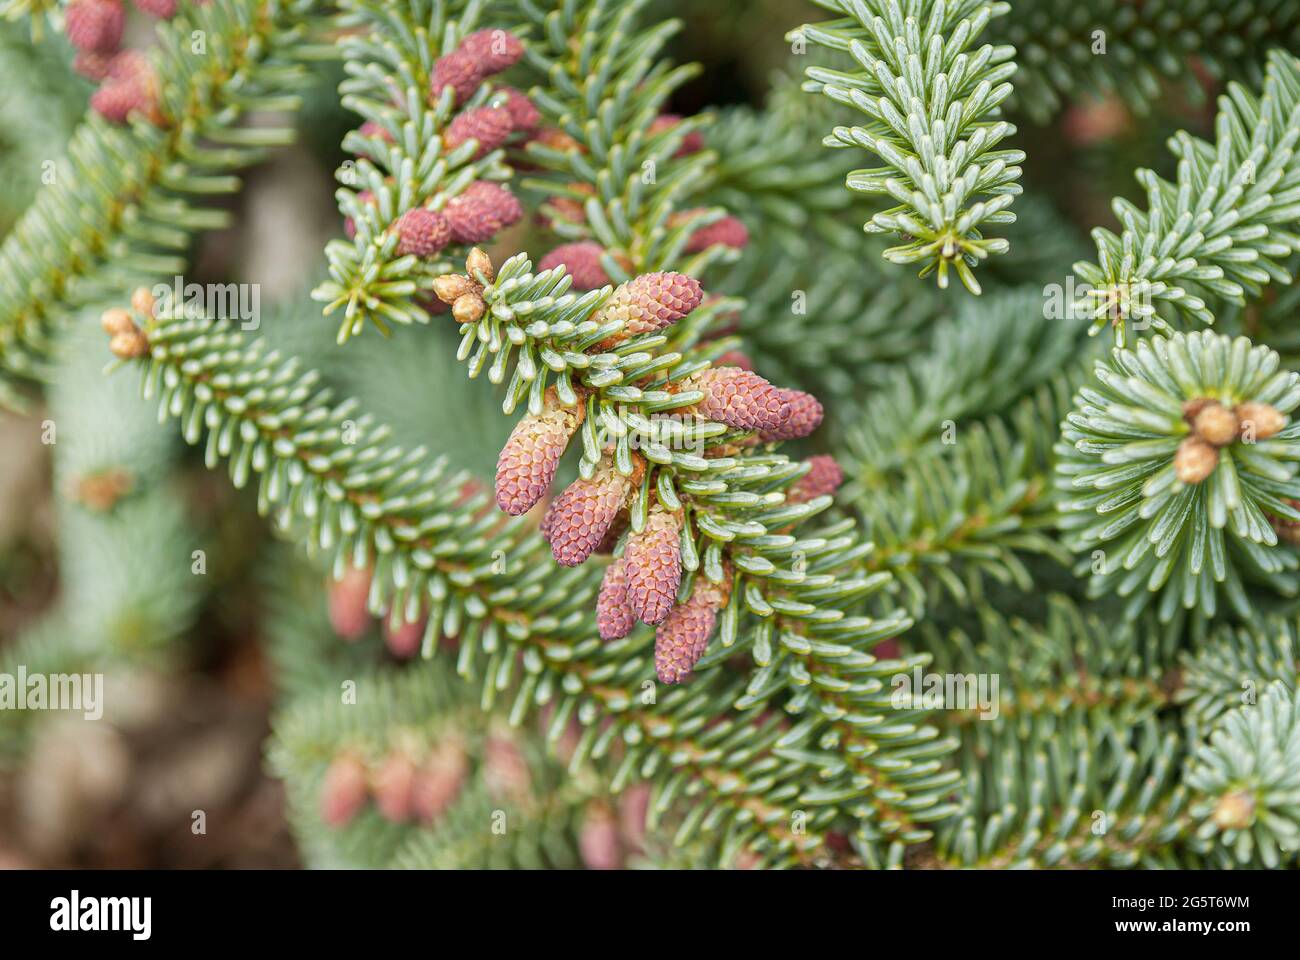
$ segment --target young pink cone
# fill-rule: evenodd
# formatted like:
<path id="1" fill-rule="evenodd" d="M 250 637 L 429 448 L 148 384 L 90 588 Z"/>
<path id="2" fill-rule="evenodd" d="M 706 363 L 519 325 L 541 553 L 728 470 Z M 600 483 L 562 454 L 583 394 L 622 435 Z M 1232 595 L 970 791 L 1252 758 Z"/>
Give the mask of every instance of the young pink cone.
<path id="1" fill-rule="evenodd" d="M 462 42 L 459 49 L 471 57 L 483 74 L 488 75 L 501 72 L 516 64 L 522 57 L 525 51 L 522 42 L 512 34 L 502 29 L 484 29 L 466 36 Z"/>
<path id="2" fill-rule="evenodd" d="M 414 813 L 413 790 L 417 766 L 405 752 L 398 750 L 386 757 L 375 776 L 373 790 L 377 808 L 381 816 L 393 823 L 404 823 L 409 821 Z"/>
<path id="3" fill-rule="evenodd" d="M 472 139 L 478 142 L 478 148 L 474 155 L 475 159 L 481 158 L 504 144 L 514 128 L 510 113 L 503 107 L 484 106 L 459 114 L 448 126 L 443 135 L 444 150 L 451 152 Z"/>
<path id="4" fill-rule="evenodd" d="M 392 654 L 401 659 L 409 659 L 419 652 L 428 620 L 404 621 L 394 628 L 390 617 L 385 617 L 383 622 L 385 645 Z"/>
<path id="5" fill-rule="evenodd" d="M 454 90 L 456 104 L 463 103 L 473 96 L 483 81 L 484 75 L 474 57 L 462 50 L 458 50 L 437 59 L 431 74 L 430 87 L 431 99 L 434 103 L 440 98 L 444 89 L 449 86 Z"/>
<path id="6" fill-rule="evenodd" d="M 605 249 L 598 243 L 593 241 L 581 241 L 560 245 L 542 257 L 537 266 L 538 272 L 549 270 L 563 266 L 573 281 L 574 288 L 581 290 L 592 290 L 609 284 L 611 281 L 600 261 Z"/>
<path id="7" fill-rule="evenodd" d="M 806 502 L 821 496 L 833 494 L 842 483 L 844 478 L 843 471 L 831 455 L 814 455 L 807 460 L 811 467 L 809 471 L 791 486 L 787 494 L 787 503 L 794 504 Z"/>
<path id="8" fill-rule="evenodd" d="M 120 46 L 125 20 L 125 11 L 119 0 L 74 0 L 67 8 L 65 14 L 65 32 L 71 44 L 80 51 L 103 53 L 112 53 Z"/>
<path id="9" fill-rule="evenodd" d="M 703 290 L 698 280 L 676 272 L 656 272 L 638 276 L 616 288 L 601 309 L 591 318 L 600 324 L 618 320 L 623 322 L 623 328 L 604 343 L 606 347 L 640 334 L 657 332 L 682 319 L 698 307 L 703 298 Z"/>
<path id="10" fill-rule="evenodd" d="M 802 391 L 788 389 L 779 391 L 781 395 L 789 404 L 790 412 L 788 419 L 777 429 L 763 432 L 761 439 L 768 442 L 798 439 L 808 436 L 818 428 L 823 420 L 824 412 L 821 403 L 810 394 Z"/>
<path id="11" fill-rule="evenodd" d="M 567 448 L 569 440 L 581 424 L 586 412 L 585 404 L 579 403 L 572 408 L 563 407 L 552 388 L 547 391 L 543 412 L 538 415 L 527 414 L 515 427 L 499 455 L 495 487 L 497 503 L 505 513 L 518 517 L 530 509 L 548 492 L 560 459 Z"/>
<path id="12" fill-rule="evenodd" d="M 609 807 L 602 803 L 593 803 L 587 808 L 579 835 L 579 848 L 585 866 L 591 870 L 616 870 L 621 868 L 623 863 L 617 819 Z"/>
<path id="13" fill-rule="evenodd" d="M 733 216 L 727 216 L 715 222 L 700 228 L 692 233 L 685 248 L 687 253 L 697 253 L 716 245 L 722 245 L 734 249 L 743 249 L 749 242 L 749 233 L 743 222 Z"/>
<path id="14" fill-rule="evenodd" d="M 551 545 L 554 558 L 562 566 L 576 566 L 586 561 L 599 546 L 621 512 L 633 487 L 633 478 L 624 476 L 616 470 L 612 462 L 607 458 L 600 463 L 590 480 L 580 478 L 572 483 L 550 504 L 542 524 L 543 534 Z"/>
<path id="15" fill-rule="evenodd" d="M 539 110 L 524 93 L 513 87 L 499 87 L 499 92 L 505 94 L 506 99 L 503 105 L 510 115 L 515 130 L 530 135 L 536 132 L 541 122 L 541 115 Z"/>
<path id="16" fill-rule="evenodd" d="M 468 772 L 468 762 L 463 744 L 458 737 L 448 737 L 439 742 L 415 774 L 411 792 L 413 813 L 420 822 L 433 823 L 440 819 L 455 801 L 463 786 Z"/>
<path id="17" fill-rule="evenodd" d="M 727 602 L 730 589 L 730 576 L 725 576 L 722 584 L 714 584 L 701 576 L 696 579 L 687 602 L 676 606 L 656 630 L 655 653 L 656 673 L 659 681 L 670 684 L 679 683 L 689 675 L 704 653 L 716 623 L 717 614 Z"/>
<path id="18" fill-rule="evenodd" d="M 330 622 L 336 634 L 344 640 L 355 641 L 367 632 L 372 622 L 368 607 L 368 600 L 371 583 L 371 571 L 349 566 L 341 579 L 331 582 L 328 591 L 328 609 Z"/>
<path id="19" fill-rule="evenodd" d="M 524 211 L 520 201 L 506 188 L 491 181 L 476 181 L 447 203 L 444 212 L 451 229 L 451 237 L 456 243 L 465 244 L 480 243 L 489 240 L 505 227 L 512 225 L 522 219 Z"/>
<path id="20" fill-rule="evenodd" d="M 438 254 L 451 240 L 451 228 L 446 217 L 442 213 L 423 207 L 416 207 L 403 214 L 396 223 L 396 229 L 399 237 L 397 251 L 399 255 L 411 255 L 426 257 Z"/>
<path id="21" fill-rule="evenodd" d="M 74 71 L 90 80 L 97 82 L 101 81 L 108 76 L 111 63 L 113 59 L 113 55 L 94 51 L 86 51 L 82 50 L 77 52 L 73 62 Z"/>
<path id="22" fill-rule="evenodd" d="M 596 607 L 597 624 L 600 637 L 605 640 L 621 639 L 629 634 L 635 625 L 636 618 L 627 602 L 627 587 L 626 566 L 623 557 L 612 561 L 606 569 L 598 596 Z"/>
<path id="23" fill-rule="evenodd" d="M 657 624 L 666 619 L 674 606 L 681 579 L 680 517 L 656 503 L 651 509 L 641 533 L 630 533 L 624 555 L 627 581 L 627 602 L 633 614 L 644 623 Z"/>
<path id="24" fill-rule="evenodd" d="M 693 407 L 701 417 L 738 429 L 768 432 L 777 431 L 785 425 L 791 414 L 791 405 L 785 393 L 751 371 L 735 367 L 713 367 L 688 377 L 675 386 L 679 392 L 701 390 L 706 396 Z"/>
<path id="25" fill-rule="evenodd" d="M 363 762 L 353 754 L 345 753 L 334 758 L 327 770 L 322 787 L 320 802 L 320 814 L 323 821 L 331 827 L 342 827 L 352 820 L 366 804 L 369 795 L 366 768 Z"/>
<path id="26" fill-rule="evenodd" d="M 509 799 L 517 802 L 527 799 L 532 783 L 531 773 L 526 760 L 518 745 L 512 737 L 504 734 L 492 734 L 485 740 L 482 771 L 483 780 L 489 794 L 494 800 Z"/>

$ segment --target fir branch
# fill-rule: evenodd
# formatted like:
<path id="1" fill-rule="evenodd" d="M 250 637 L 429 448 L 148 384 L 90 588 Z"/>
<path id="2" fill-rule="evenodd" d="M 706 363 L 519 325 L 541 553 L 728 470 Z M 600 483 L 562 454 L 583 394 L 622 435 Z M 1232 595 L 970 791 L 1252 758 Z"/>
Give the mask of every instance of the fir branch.
<path id="1" fill-rule="evenodd" d="M 1148 194 L 1146 211 L 1121 198 L 1112 205 L 1124 231 L 1119 235 L 1101 227 L 1094 230 L 1098 262 L 1077 262 L 1073 269 L 1086 288 L 1075 309 L 1092 321 L 1094 334 L 1109 322 L 1121 347 L 1128 339 L 1128 328 L 1171 332 L 1179 318 L 1211 325 L 1227 305 L 1243 304 L 1270 283 L 1291 284 L 1285 261 L 1300 250 L 1300 236 L 1294 229 L 1300 214 L 1300 62 L 1294 55 L 1280 50 L 1270 53 L 1260 95 L 1234 83 L 1220 100 L 1212 145 L 1180 131 L 1168 143 L 1178 162 L 1177 181 L 1170 182 L 1143 168 L 1136 176 Z"/>
<path id="2" fill-rule="evenodd" d="M 992 18 L 1008 13 L 1010 5 L 979 0 L 818 0 L 819 5 L 842 17 L 821 24 L 801 26 L 789 38 L 848 52 L 858 64 L 854 71 L 808 67 L 805 89 L 855 107 L 869 118 L 865 125 L 836 127 L 823 143 L 836 148 L 860 147 L 879 157 L 886 166 L 854 171 L 845 180 L 851 190 L 894 198 L 898 205 L 875 214 L 866 225 L 868 232 L 896 234 L 905 241 L 884 252 L 890 262 L 923 264 L 922 276 L 935 273 L 940 286 L 946 286 L 952 269 L 973 294 L 981 291 L 972 269 L 990 256 L 1007 252 L 1007 240 L 983 236 L 984 226 L 1014 222 L 1011 204 L 1021 190 L 1018 183 L 1023 152 L 998 146 L 1016 131 L 1009 122 L 997 118 L 1000 104 L 1012 93 L 1013 49 L 1007 46 L 972 46 Z"/>
<path id="3" fill-rule="evenodd" d="M 130 128 L 115 126 L 92 112 L 74 134 L 57 181 L 44 189 L 0 247 L 0 402 L 17 403 L 14 377 L 40 377 L 57 321 L 67 309 L 121 295 L 133 285 L 181 271 L 193 233 L 226 225 L 227 214 L 208 205 L 205 198 L 238 190 L 239 181 L 232 172 L 253 163 L 270 147 L 288 142 L 293 132 L 281 123 L 249 127 L 241 121 L 296 108 L 306 74 L 298 60 L 311 49 L 305 45 L 304 21 L 317 7 L 315 0 L 214 0 L 210 4 L 189 6 L 172 21 L 159 25 L 159 43 L 152 59 L 160 93 L 161 126 L 136 118 Z M 192 31 L 201 31 L 203 47 L 193 47 Z"/>

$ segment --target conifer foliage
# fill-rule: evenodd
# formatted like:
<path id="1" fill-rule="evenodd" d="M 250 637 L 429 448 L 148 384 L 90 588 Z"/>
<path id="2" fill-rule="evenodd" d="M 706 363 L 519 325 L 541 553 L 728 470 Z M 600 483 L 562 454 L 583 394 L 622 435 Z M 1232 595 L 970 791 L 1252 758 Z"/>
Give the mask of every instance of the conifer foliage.
<path id="1" fill-rule="evenodd" d="M 1171 5 L 1086 2 L 1116 54 L 1080 54 L 1080 14 L 1038 30 L 1044 14 L 998 0 L 816 0 L 828 20 L 770 25 L 793 53 L 766 104 L 683 114 L 701 68 L 670 59 L 681 25 L 647 0 L 216 0 L 137 5 L 158 22 L 152 47 L 125 51 L 118 0 L 75 0 L 50 13 L 81 73 L 98 84 L 60 170 L 0 244 L 0 402 L 78 399 L 67 345 L 97 338 L 111 373 L 138 377 L 144 400 L 290 544 L 262 556 L 266 647 L 280 697 L 268 754 L 305 860 L 319 866 L 1294 867 L 1300 846 L 1300 706 L 1295 615 L 1300 586 L 1300 377 L 1285 329 L 1300 241 L 1300 71 L 1295 18 L 1277 3 L 1196 3 L 1206 19 L 1156 37 Z M 195 236 L 229 221 L 208 197 L 239 190 L 239 172 L 290 140 L 317 61 L 336 71 L 327 100 L 347 121 L 335 174 L 337 216 L 312 287 L 255 332 L 210 307 L 154 296 L 150 284 L 186 269 Z M 1087 240 L 1049 200 L 1020 194 L 1045 122 L 1119 83 L 1115 64 L 1140 65 L 1126 102 L 1151 114 L 1169 97 L 1165 77 L 1223 77 L 1209 139 L 1175 132 L 1169 178 L 1138 169 L 1146 205 L 1115 199 L 1116 227 L 1092 230 L 1097 262 L 1073 261 Z M 110 511 L 177 458 L 110 443 L 105 465 L 74 447 L 59 454 L 83 502 Z M 63 607 L 13 649 L 72 656 L 51 638 L 73 614 Z M 501 422 L 500 442 L 465 429 L 464 409 L 481 402 Z M 197 600 L 177 587 L 142 605 L 192 619 Z M 188 535 L 176 513 L 144 507 L 160 541 Z M 294 339 L 293 323 L 330 329 L 328 348 Z M 1068 317 L 1049 316 L 1050 286 L 1069 284 Z M 365 382 L 400 398 L 381 413 Z M 504 810 L 514 825 L 497 843 L 492 819 Z M 0 738 L 6 756 L 22 751 L 26 733 Z"/>

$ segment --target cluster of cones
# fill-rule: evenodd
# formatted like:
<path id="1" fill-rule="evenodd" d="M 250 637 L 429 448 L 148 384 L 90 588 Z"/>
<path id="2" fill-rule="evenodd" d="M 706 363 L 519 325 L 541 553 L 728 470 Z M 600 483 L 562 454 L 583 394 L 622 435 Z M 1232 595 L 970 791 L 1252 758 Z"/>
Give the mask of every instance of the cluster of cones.
<path id="1" fill-rule="evenodd" d="M 459 796 L 469 771 L 469 762 L 463 742 L 455 736 L 450 736 L 423 750 L 413 744 L 393 749 L 376 763 L 370 764 L 357 752 L 345 751 L 334 757 L 327 770 L 320 792 L 320 814 L 325 823 L 335 828 L 347 825 L 372 801 L 382 818 L 394 823 L 437 823 Z"/>
<path id="2" fill-rule="evenodd" d="M 77 52 L 73 69 L 100 85 L 91 96 L 91 108 L 111 122 L 123 125 L 134 112 L 157 125 L 163 124 L 156 72 L 146 56 L 139 51 L 121 48 L 127 13 L 122 0 L 73 0 L 66 9 L 64 21 L 65 33 Z M 155 18 L 170 19 L 177 12 L 177 0 L 134 0 L 134 5 L 139 11 Z"/>
<path id="3" fill-rule="evenodd" d="M 687 600 L 677 603 L 683 572 L 680 539 L 683 513 L 656 502 L 649 506 L 643 529 L 627 533 L 624 551 L 607 569 L 596 608 L 600 637 L 609 640 L 626 636 L 638 621 L 656 626 L 656 670 L 661 681 L 674 684 L 688 675 L 703 653 L 718 613 L 729 602 L 729 574 L 718 584 L 698 575 Z M 700 393 L 700 399 L 674 415 L 691 414 L 750 434 L 744 444 L 789 440 L 808 435 L 822 422 L 822 405 L 806 392 L 779 388 L 744 367 L 711 367 L 664 387 L 678 393 Z M 630 526 L 629 509 L 648 464 L 635 454 L 631 476 L 616 469 L 611 450 L 606 452 L 589 478 L 575 480 L 550 503 L 540 527 L 560 565 L 577 566 L 596 553 L 612 553 Z M 585 417 L 586 404 L 563 405 L 553 387 L 545 393 L 542 411 L 522 417 L 499 454 L 495 483 L 496 504 L 509 515 L 520 516 L 541 502 L 550 490 L 560 460 Z M 676 272 L 642 274 L 619 286 L 589 319 L 597 323 L 621 322 L 618 331 L 592 349 L 608 351 L 633 336 L 658 332 L 688 316 L 704 299 L 699 281 Z M 476 248 L 467 262 L 467 274 L 439 278 L 437 291 L 467 323 L 483 314 L 482 287 L 475 275 L 492 280 L 491 262 Z M 813 458 L 817 461 L 789 496 L 806 499 L 834 490 L 842 477 L 831 458 Z"/>
<path id="4" fill-rule="evenodd" d="M 1249 443 L 1273 437 L 1287 425 L 1287 417 L 1270 405 L 1250 402 L 1228 407 L 1211 398 L 1199 398 L 1183 404 L 1184 419 L 1192 432 L 1181 441 L 1174 458 L 1174 470 L 1179 481 L 1186 484 L 1199 484 L 1209 477 L 1218 465 L 1220 449 L 1238 441 Z"/>

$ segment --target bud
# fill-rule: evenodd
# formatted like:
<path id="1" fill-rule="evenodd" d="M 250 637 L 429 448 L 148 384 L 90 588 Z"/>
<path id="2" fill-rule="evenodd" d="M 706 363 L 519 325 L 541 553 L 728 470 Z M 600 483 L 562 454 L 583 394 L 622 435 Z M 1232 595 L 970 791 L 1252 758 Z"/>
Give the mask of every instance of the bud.
<path id="1" fill-rule="evenodd" d="M 72 498 L 90 510 L 103 513 L 109 511 L 124 497 L 130 492 L 134 485 L 132 474 L 119 467 L 111 467 L 77 478 L 73 483 L 71 493 Z"/>
<path id="2" fill-rule="evenodd" d="M 392 823 L 404 823 L 411 819 L 414 811 L 413 798 L 413 789 L 416 772 L 416 765 L 405 752 L 396 751 L 386 757 L 375 776 L 373 791 L 379 813 Z"/>
<path id="3" fill-rule="evenodd" d="M 833 494 L 842 483 L 844 478 L 843 471 L 831 455 L 815 455 L 806 460 L 810 467 L 808 472 L 791 486 L 787 494 L 787 503 L 794 504 L 803 503 L 821 496 Z"/>
<path id="4" fill-rule="evenodd" d="M 623 557 L 612 561 L 606 569 L 598 596 L 596 607 L 597 624 L 600 637 L 605 640 L 621 639 L 629 634 L 635 625 L 636 618 L 627 602 L 627 587 L 626 566 Z"/>
<path id="5" fill-rule="evenodd" d="M 447 219 L 443 214 L 424 207 L 417 207 L 405 212 L 397 221 L 396 228 L 399 238 L 397 248 L 399 255 L 413 255 L 421 257 L 433 256 L 443 249 L 451 240 L 451 229 Z"/>
<path id="6" fill-rule="evenodd" d="M 513 123 L 509 113 L 505 108 L 484 106 L 457 115 L 448 126 L 443 135 L 444 151 L 451 152 L 470 140 L 477 140 L 478 148 L 474 155 L 475 159 L 481 158 L 503 145 L 513 130 Z"/>
<path id="7" fill-rule="evenodd" d="M 681 578 L 680 517 L 656 503 L 651 509 L 643 530 L 629 536 L 624 556 L 627 581 L 627 602 L 633 614 L 646 624 L 659 624 L 668 616 L 674 605 Z"/>
<path id="8" fill-rule="evenodd" d="M 459 49 L 472 58 L 484 75 L 499 73 L 514 65 L 522 58 L 524 51 L 523 43 L 512 34 L 500 29 L 484 29 L 471 34 L 465 37 Z"/>
<path id="9" fill-rule="evenodd" d="M 824 415 L 822 406 L 818 400 L 810 394 L 802 391 L 784 389 L 779 391 L 782 398 L 788 403 L 790 411 L 788 418 L 782 426 L 775 430 L 764 432 L 760 438 L 767 442 L 792 440 L 809 436 L 820 426 Z"/>
<path id="10" fill-rule="evenodd" d="M 611 281 L 600 261 L 605 249 L 598 243 L 593 241 L 579 241 L 558 246 L 543 257 L 537 265 L 538 272 L 554 269 L 563 266 L 573 281 L 574 287 L 580 290 L 591 290 L 607 285 Z"/>
<path id="11" fill-rule="evenodd" d="M 554 387 L 547 390 L 544 410 L 538 415 L 527 414 L 515 427 L 499 455 L 496 476 L 496 500 L 501 509 L 512 516 L 522 515 L 540 501 L 551 485 L 560 459 L 567 448 L 569 439 L 581 424 L 586 412 L 585 404 L 579 403 L 572 408 L 563 407 L 556 396 Z"/>
<path id="12" fill-rule="evenodd" d="M 393 626 L 391 617 L 385 617 L 383 623 L 385 644 L 392 654 L 401 659 L 409 659 L 419 652 L 428 620 L 402 621 L 397 627 Z"/>
<path id="13" fill-rule="evenodd" d="M 589 870 L 616 870 L 622 868 L 622 858 L 617 820 L 610 809 L 603 803 L 596 802 L 588 806 L 579 834 L 579 848 L 583 862 Z"/>
<path id="14" fill-rule="evenodd" d="M 441 96 L 445 88 L 449 86 L 454 90 L 456 104 L 464 103 L 471 97 L 482 83 L 483 75 L 474 57 L 460 49 L 440 58 L 435 62 L 430 81 L 431 102 L 436 102 Z"/>
<path id="15" fill-rule="evenodd" d="M 163 120 L 157 105 L 155 84 L 152 76 L 132 78 L 114 78 L 110 75 L 94 92 L 90 99 L 90 106 L 108 121 L 118 124 L 124 124 L 132 113 L 138 113 L 156 125 L 161 125 Z"/>
<path id="16" fill-rule="evenodd" d="M 1253 424 L 1255 440 L 1270 439 L 1286 427 L 1288 418 L 1271 405 L 1253 402 L 1236 405 L 1234 412 L 1241 422 L 1243 431 L 1247 422 Z"/>
<path id="17" fill-rule="evenodd" d="M 482 318 L 486 311 L 486 304 L 481 295 L 477 292 L 472 291 L 457 298 L 453 305 L 452 313 L 455 320 L 460 324 L 476 323 Z"/>
<path id="18" fill-rule="evenodd" d="M 565 153 L 582 153 L 586 151 L 582 144 L 566 132 L 553 128 L 544 128 L 539 131 L 534 139 L 540 145 L 555 151 Z"/>
<path id="19" fill-rule="evenodd" d="M 368 798 L 367 771 L 362 761 L 355 755 L 344 753 L 334 759 L 327 770 L 322 787 L 320 802 L 320 814 L 323 821 L 331 827 L 342 827 L 352 820 L 364 806 Z"/>
<path id="20" fill-rule="evenodd" d="M 101 315 L 101 326 L 105 332 L 114 335 L 138 332 L 138 328 L 130 312 L 124 308 L 116 307 L 104 311 Z"/>
<path id="21" fill-rule="evenodd" d="M 693 232 L 687 241 L 686 252 L 691 253 L 701 252 L 715 245 L 720 245 L 735 249 L 743 249 L 748 243 L 750 237 L 744 223 L 734 216 L 726 216 Z"/>
<path id="22" fill-rule="evenodd" d="M 120 359 L 137 359 L 146 356 L 151 352 L 147 337 L 141 332 L 136 330 L 116 334 L 111 337 L 109 346 L 112 353 Z"/>
<path id="23" fill-rule="evenodd" d="M 476 281 L 481 276 L 486 282 L 491 283 L 495 277 L 494 267 L 488 253 L 477 247 L 470 251 L 466 259 L 466 269 L 470 278 Z"/>
<path id="24" fill-rule="evenodd" d="M 463 192 L 449 201 L 444 211 L 451 228 L 451 234 L 455 242 L 464 244 L 484 242 L 490 239 L 504 227 L 518 222 L 523 216 L 523 208 L 517 198 L 505 187 L 489 181 L 475 181 Z"/>
<path id="25" fill-rule="evenodd" d="M 514 129 L 529 134 L 534 133 L 540 124 L 541 116 L 537 108 L 527 96 L 516 88 L 506 86 L 500 88 L 499 92 L 505 94 L 506 99 L 503 105 L 510 115 Z"/>
<path id="26" fill-rule="evenodd" d="M 412 784 L 412 808 L 415 815 L 422 822 L 431 823 L 441 818 L 454 802 L 461 790 L 468 772 L 468 764 L 463 743 L 458 737 L 452 736 L 440 741 L 417 771 Z"/>
<path id="27" fill-rule="evenodd" d="M 531 774 L 524 756 L 516 742 L 508 735 L 496 733 L 488 736 L 484 745 L 482 773 L 484 783 L 490 796 L 495 800 L 510 799 L 517 802 L 527 799 L 531 786 Z"/>
<path id="28" fill-rule="evenodd" d="M 1212 401 L 1203 405 L 1196 414 L 1193 424 L 1193 429 L 1200 438 L 1217 447 L 1229 444 L 1236 438 L 1239 428 L 1237 415 L 1225 408 L 1219 403 Z"/>
<path id="29" fill-rule="evenodd" d="M 1248 790 L 1240 789 L 1223 795 L 1215 806 L 1212 816 L 1214 823 L 1221 829 L 1246 830 L 1253 824 L 1255 819 L 1255 799 Z"/>
<path id="30" fill-rule="evenodd" d="M 779 431 L 787 422 L 791 413 L 791 405 L 786 395 L 790 392 L 780 390 L 753 372 L 731 367 L 715 368 L 704 370 L 677 383 L 675 389 L 679 392 L 700 390 L 706 395 L 693 408 L 702 417 L 737 429 L 757 430 L 767 433 Z"/>
<path id="31" fill-rule="evenodd" d="M 331 583 L 328 589 L 328 610 L 330 622 L 336 634 L 344 640 L 355 641 L 365 634 L 371 625 L 368 601 L 371 584 L 371 572 L 365 569 L 349 566 L 340 579 Z"/>
<path id="32" fill-rule="evenodd" d="M 1216 448 L 1198 437 L 1188 436 L 1180 443 L 1174 458 L 1174 468 L 1178 480 L 1185 484 L 1197 484 L 1209 477 L 1218 464 L 1218 452 Z"/>
<path id="33" fill-rule="evenodd" d="M 102 53 L 110 53 L 117 49 L 121 41 L 125 20 L 125 11 L 119 0 L 74 0 L 65 11 L 65 32 L 71 44 L 80 51 Z"/>
<path id="34" fill-rule="evenodd" d="M 703 290 L 698 280 L 676 272 L 658 272 L 640 275 L 616 288 L 604 305 L 591 318 L 601 324 L 616 320 L 622 321 L 623 328 L 605 342 L 606 347 L 640 334 L 658 332 L 690 314 L 703 300 Z"/>
<path id="35" fill-rule="evenodd" d="M 655 652 L 656 675 L 661 682 L 675 684 L 686 678 L 703 655 L 715 626 L 718 611 L 726 604 L 730 591 L 730 576 L 728 571 L 721 584 L 713 584 L 701 575 L 696 578 L 690 596 L 685 603 L 675 606 L 656 631 Z"/>
<path id="36" fill-rule="evenodd" d="M 606 457 L 589 480 L 580 478 L 572 483 L 549 505 L 543 523 L 546 539 L 550 542 L 554 558 L 562 566 L 576 566 L 586 561 L 599 545 L 624 507 L 633 487 L 640 480 L 624 476 L 615 469 L 611 461 Z"/>
<path id="37" fill-rule="evenodd" d="M 478 294 L 481 289 L 480 285 L 467 276 L 459 274 L 448 274 L 436 278 L 433 283 L 433 290 L 437 297 L 445 304 L 453 304 L 464 295 L 471 294 Z"/>
<path id="38" fill-rule="evenodd" d="M 146 287 L 140 286 L 131 294 L 131 307 L 140 314 L 147 317 L 153 317 L 156 304 L 156 300 L 151 291 Z"/>

